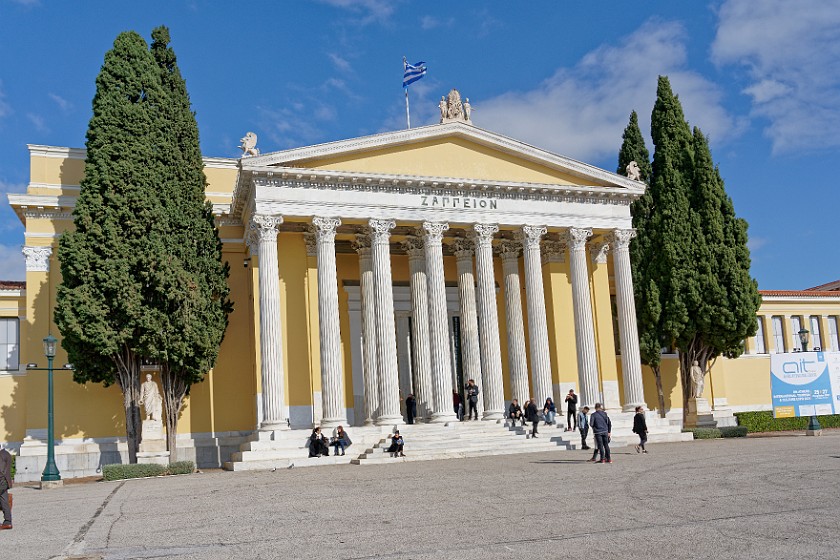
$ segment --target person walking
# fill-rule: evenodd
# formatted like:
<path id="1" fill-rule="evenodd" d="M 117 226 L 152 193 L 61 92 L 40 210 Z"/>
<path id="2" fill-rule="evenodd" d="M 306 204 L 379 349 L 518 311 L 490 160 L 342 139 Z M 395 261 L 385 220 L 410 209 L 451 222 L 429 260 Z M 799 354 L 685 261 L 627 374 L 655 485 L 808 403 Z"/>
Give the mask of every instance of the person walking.
<path id="1" fill-rule="evenodd" d="M 611 421 L 608 415 L 603 409 L 602 403 L 595 403 L 595 412 L 591 415 L 589 423 L 592 429 L 594 435 L 596 447 L 589 462 L 596 462 L 596 458 L 600 453 L 600 463 L 612 463 L 609 445 L 611 433 Z"/>
<path id="2" fill-rule="evenodd" d="M 0 449 L 0 509 L 3 515 L 3 522 L 0 526 L 0 530 L 9 530 L 13 528 L 12 522 L 11 503 L 8 491 L 13 485 L 11 473 L 12 456 L 6 449 Z"/>
<path id="3" fill-rule="evenodd" d="M 416 399 L 413 394 L 409 394 L 405 401 L 406 408 L 407 424 L 414 424 L 416 416 Z"/>
<path id="4" fill-rule="evenodd" d="M 567 422 L 566 431 L 572 431 L 577 428 L 576 417 L 576 413 L 578 400 L 578 396 L 575 394 L 574 389 L 570 389 L 565 399 L 565 403 L 567 407 Z"/>
<path id="5" fill-rule="evenodd" d="M 645 411 L 643 406 L 637 406 L 635 409 L 634 423 L 632 431 L 639 436 L 640 441 L 636 448 L 637 453 L 647 453 L 645 447 L 647 440 L 647 435 L 648 431 L 646 423 Z"/>
<path id="6" fill-rule="evenodd" d="M 577 426 L 580 432 L 581 438 L 581 450 L 587 450 L 591 449 L 586 442 L 589 431 L 589 421 L 588 417 L 589 407 L 585 406 L 581 410 L 577 415 Z"/>
<path id="7" fill-rule="evenodd" d="M 473 379 L 469 379 L 465 390 L 468 407 L 468 419 L 472 420 L 474 414 L 474 419 L 478 420 L 477 404 L 478 402 L 479 389 Z"/>
<path id="8" fill-rule="evenodd" d="M 556 422 L 554 421 L 556 414 L 556 407 L 551 397 L 548 397 L 545 402 L 543 410 L 544 418 L 546 425 L 552 425 Z"/>
<path id="9" fill-rule="evenodd" d="M 539 417 L 538 410 L 535 403 L 533 399 L 529 399 L 526 404 L 525 411 L 525 416 L 527 421 L 532 423 L 531 438 L 537 438 L 538 431 Z"/>

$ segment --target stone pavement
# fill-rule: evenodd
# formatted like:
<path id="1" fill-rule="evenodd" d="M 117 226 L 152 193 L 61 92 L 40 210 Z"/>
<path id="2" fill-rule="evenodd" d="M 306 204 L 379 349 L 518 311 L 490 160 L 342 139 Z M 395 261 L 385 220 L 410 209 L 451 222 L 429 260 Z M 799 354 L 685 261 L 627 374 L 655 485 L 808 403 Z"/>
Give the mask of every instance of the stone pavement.
<path id="1" fill-rule="evenodd" d="M 754 438 L 651 445 L 649 455 L 637 455 L 631 447 L 617 449 L 611 466 L 586 463 L 587 452 L 577 451 L 355 467 L 350 465 L 244 473 L 217 472 L 157 479 L 70 485 L 56 491 L 15 488 L 15 530 L 0 532 L 0 556 L 17 560 L 53 558 L 167 558 L 190 559 L 382 558 L 419 559 L 523 558 L 756 559 L 839 558 L 838 517 L 840 513 L 840 433 L 817 437 Z"/>

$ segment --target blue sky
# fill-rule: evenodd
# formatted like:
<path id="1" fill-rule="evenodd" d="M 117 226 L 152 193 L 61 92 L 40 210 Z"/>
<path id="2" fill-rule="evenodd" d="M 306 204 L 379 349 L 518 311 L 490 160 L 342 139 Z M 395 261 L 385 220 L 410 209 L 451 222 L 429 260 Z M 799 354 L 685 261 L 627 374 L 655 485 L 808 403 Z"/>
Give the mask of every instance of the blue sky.
<path id="1" fill-rule="evenodd" d="M 838 231 L 840 143 L 840 0 L 721 0 L 710 2 L 587 2 L 529 1 L 450 2 L 395 0 L 326 0 L 270 2 L 150 1 L 139 3 L 96 1 L 0 0 L 0 192 L 24 192 L 28 176 L 28 144 L 83 147 L 96 75 L 118 32 L 133 29 L 148 39 L 155 25 L 168 25 L 198 120 L 205 155 L 237 157 L 238 140 L 249 129 L 257 133 L 262 152 L 404 128 L 401 56 L 428 62 L 428 76 L 410 87 L 413 125 L 430 124 L 437 119 L 436 100 L 454 86 L 471 99 L 476 125 L 614 171 L 622 133 L 631 109 L 638 111 L 643 131 L 647 134 L 658 74 L 667 74 L 682 101 L 688 120 L 711 136 L 713 153 L 740 216 L 749 221 L 754 274 L 762 289 L 801 289 L 840 278 Z M 0 279 L 23 279 L 23 228 L 4 200 L 0 208 Z"/>

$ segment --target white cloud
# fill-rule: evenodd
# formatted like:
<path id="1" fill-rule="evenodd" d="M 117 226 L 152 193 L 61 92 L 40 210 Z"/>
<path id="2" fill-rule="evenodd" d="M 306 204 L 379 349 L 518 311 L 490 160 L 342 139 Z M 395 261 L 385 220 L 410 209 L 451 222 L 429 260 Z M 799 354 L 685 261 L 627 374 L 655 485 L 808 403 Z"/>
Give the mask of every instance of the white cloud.
<path id="1" fill-rule="evenodd" d="M 25 260 L 22 254 L 20 245 L 8 245 L 0 244 L 0 269 L 2 269 L 0 280 L 25 281 Z"/>
<path id="2" fill-rule="evenodd" d="M 840 0 L 812 0 L 796 2 L 785 0 L 766 0 L 762 2 L 747 0 L 728 0 L 719 8 L 717 33 L 712 46 L 712 57 L 715 63 L 746 68 L 746 77 L 750 83 L 743 91 L 752 98 L 753 115 L 767 119 L 766 136 L 772 141 L 774 154 L 840 147 L 840 17 Z"/>
<path id="3" fill-rule="evenodd" d="M 509 92 L 488 100 L 472 99 L 474 110 L 473 120 L 481 127 L 500 132 L 559 153 L 587 161 L 617 154 L 621 141 L 621 135 L 632 110 L 637 110 L 642 131 L 649 131 L 650 113 L 654 103 L 658 75 L 668 75 L 674 92 L 678 94 L 689 124 L 698 126 L 716 143 L 740 134 L 744 126 L 721 106 L 722 91 L 717 85 L 687 68 L 686 33 L 682 26 L 675 22 L 649 20 L 634 32 L 613 44 L 605 44 L 586 54 L 574 67 L 557 69 L 552 76 L 531 91 Z"/>
<path id="4" fill-rule="evenodd" d="M 45 119 L 40 115 L 32 113 L 27 113 L 27 117 L 30 121 L 37 131 L 44 133 L 49 132 L 49 128 L 46 124 Z"/>
<path id="5" fill-rule="evenodd" d="M 49 93 L 48 95 L 59 107 L 62 111 L 66 112 L 72 109 L 73 105 L 69 101 L 54 93 Z"/>
<path id="6" fill-rule="evenodd" d="M 393 0 L 319 0 L 334 7 L 345 9 L 360 15 L 361 19 L 357 22 L 361 24 L 366 24 L 375 22 L 380 23 L 385 23 L 389 21 L 396 8 L 397 2 Z"/>
<path id="7" fill-rule="evenodd" d="M 0 179 L 0 194 L 17 193 L 25 193 L 27 185 L 20 183 L 13 183 Z"/>
<path id="8" fill-rule="evenodd" d="M 439 27 L 450 27 L 455 23 L 455 19 L 451 17 L 446 19 L 437 18 L 436 16 L 426 15 L 421 17 L 420 21 L 420 25 L 422 29 L 426 30 L 430 30 Z"/>
<path id="9" fill-rule="evenodd" d="M 750 237 L 747 243 L 747 247 L 752 253 L 757 251 L 763 247 L 768 244 L 768 239 L 761 237 Z"/>
<path id="10" fill-rule="evenodd" d="M 337 54 L 333 53 L 328 53 L 328 56 L 336 69 L 342 72 L 352 72 L 352 67 L 349 61 Z"/>

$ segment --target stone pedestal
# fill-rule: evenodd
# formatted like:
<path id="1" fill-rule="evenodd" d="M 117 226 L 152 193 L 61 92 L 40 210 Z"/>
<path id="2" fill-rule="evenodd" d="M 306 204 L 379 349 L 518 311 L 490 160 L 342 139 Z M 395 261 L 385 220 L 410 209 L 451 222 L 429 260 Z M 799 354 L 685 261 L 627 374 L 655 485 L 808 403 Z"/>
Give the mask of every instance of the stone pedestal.
<path id="1" fill-rule="evenodd" d="M 137 462 L 141 464 L 158 464 L 165 465 L 169 463 L 170 452 L 168 451 L 163 426 L 161 421 L 153 420 L 144 420 L 142 423 L 142 437 L 137 456 Z"/>
<path id="2" fill-rule="evenodd" d="M 704 398 L 691 398 L 688 402 L 688 408 L 686 412 L 684 424 L 686 428 L 715 428 L 717 424 L 710 406 L 708 400 Z"/>

